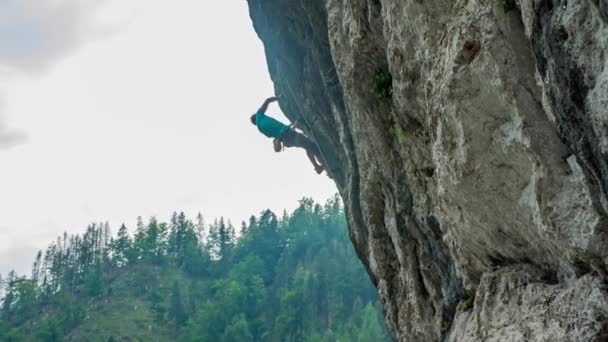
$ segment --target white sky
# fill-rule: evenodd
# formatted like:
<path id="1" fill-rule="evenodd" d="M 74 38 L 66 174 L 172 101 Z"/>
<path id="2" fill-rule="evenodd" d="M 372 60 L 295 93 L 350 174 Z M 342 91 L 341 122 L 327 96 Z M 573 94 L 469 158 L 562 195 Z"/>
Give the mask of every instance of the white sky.
<path id="1" fill-rule="evenodd" d="M 37 249 L 43 248 L 62 232 L 79 233 L 91 222 L 109 221 L 114 230 L 124 221 L 132 231 L 137 216 L 167 218 L 172 211 L 185 211 L 191 218 L 200 210 L 208 221 L 223 215 L 236 223 L 267 208 L 280 212 L 295 208 L 299 199 L 306 195 L 322 202 L 336 192 L 334 184 L 325 176 L 317 176 L 302 150 L 288 150 L 279 154 L 273 152 L 271 141 L 261 135 L 249 121 L 249 117 L 272 91 L 261 43 L 252 28 L 245 0 L 213 1 L 187 0 L 0 0 L 0 273 L 5 274 L 11 268 L 27 273 Z M 285 121 L 274 104 L 268 112 Z"/>

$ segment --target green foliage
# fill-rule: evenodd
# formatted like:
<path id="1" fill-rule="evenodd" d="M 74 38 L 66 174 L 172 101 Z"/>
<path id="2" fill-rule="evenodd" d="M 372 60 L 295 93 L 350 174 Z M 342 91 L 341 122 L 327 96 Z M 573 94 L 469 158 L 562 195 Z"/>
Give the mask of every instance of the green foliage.
<path id="1" fill-rule="evenodd" d="M 394 112 L 390 112 L 388 115 L 388 131 L 391 136 L 396 138 L 398 142 L 402 143 L 403 142 L 405 141 L 406 136 L 404 131 L 401 127 L 397 122 L 396 114 Z"/>
<path id="2" fill-rule="evenodd" d="M 113 252 L 113 259 L 116 266 L 122 266 L 134 261 L 134 252 L 131 239 L 129 235 L 126 227 L 123 223 L 118 231 L 117 238 L 112 240 L 110 244 L 110 248 Z"/>
<path id="3" fill-rule="evenodd" d="M 508 12 L 517 8 L 517 4 L 516 4 L 515 0 L 498 0 L 499 3 L 505 12 Z"/>
<path id="4" fill-rule="evenodd" d="M 45 319 L 41 324 L 38 330 L 37 337 L 42 341 L 50 342 L 61 341 L 61 333 L 58 322 L 52 319 Z"/>
<path id="5" fill-rule="evenodd" d="M 84 234 L 70 237 L 65 234 L 48 248 L 46 253 L 37 256 L 31 278 L 17 276 L 14 272 L 6 277 L 2 291 L 5 295 L 0 303 L 0 341 L 125 340 L 227 341 L 388 341 L 389 337 L 380 316 L 375 291 L 355 254 L 348 236 L 343 210 L 337 198 L 322 206 L 305 198 L 291 215 L 284 214 L 281 220 L 269 210 L 241 225 L 242 236 L 237 239 L 231 223 L 220 219 L 208 226 L 203 225 L 201 217 L 195 225 L 181 213 L 175 213 L 168 225 L 153 218 L 146 224 L 140 218 L 133 239 L 123 225 L 114 239 L 109 237 L 107 224 L 90 225 Z"/>
<path id="6" fill-rule="evenodd" d="M 10 342 L 19 342 L 26 341 L 26 336 L 22 329 L 16 328 L 11 328 L 11 329 L 7 331 L 5 335 L 3 337 L 3 341 Z"/>
<path id="7" fill-rule="evenodd" d="M 226 342 L 247 342 L 254 341 L 254 338 L 251 332 L 250 332 L 248 323 L 244 315 L 242 314 L 234 318 L 230 325 L 226 327 L 222 336 L 221 341 Z"/>
<path id="8" fill-rule="evenodd" d="M 474 304 L 475 294 L 468 294 L 464 295 L 461 301 L 462 303 L 462 309 L 465 311 L 467 311 L 473 308 Z"/>
<path id="9" fill-rule="evenodd" d="M 372 82 L 372 92 L 375 97 L 380 100 L 387 100 L 392 98 L 392 76 L 387 68 L 377 69 Z"/>
<path id="10" fill-rule="evenodd" d="M 175 281 L 172 289 L 170 307 L 168 313 L 170 318 L 174 323 L 178 327 L 182 326 L 187 320 L 187 316 L 183 305 L 182 298 L 178 282 Z"/>
<path id="11" fill-rule="evenodd" d="M 89 271 L 84 278 L 84 288 L 88 295 L 93 296 L 97 296 L 101 294 L 103 289 L 103 277 L 101 261 L 97 260 Z"/>

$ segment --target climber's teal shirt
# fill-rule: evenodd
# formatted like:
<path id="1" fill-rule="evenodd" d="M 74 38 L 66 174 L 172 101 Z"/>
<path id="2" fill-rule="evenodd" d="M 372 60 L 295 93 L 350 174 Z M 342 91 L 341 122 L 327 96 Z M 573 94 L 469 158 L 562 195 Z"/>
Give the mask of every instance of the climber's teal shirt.
<path id="1" fill-rule="evenodd" d="M 273 118 L 266 115 L 261 111 L 256 112 L 256 124 L 260 132 L 268 137 L 273 138 L 280 138 L 284 132 L 290 128 L 284 124 Z"/>

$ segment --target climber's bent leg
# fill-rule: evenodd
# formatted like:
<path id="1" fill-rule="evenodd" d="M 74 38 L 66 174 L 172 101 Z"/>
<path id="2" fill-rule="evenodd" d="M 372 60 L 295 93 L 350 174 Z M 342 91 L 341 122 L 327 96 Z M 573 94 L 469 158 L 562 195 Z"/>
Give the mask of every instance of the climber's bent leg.
<path id="1" fill-rule="evenodd" d="M 283 144 L 287 147 L 299 147 L 305 149 L 308 157 L 314 167 L 316 172 L 320 174 L 325 170 L 324 166 L 322 164 L 322 160 L 319 149 L 315 143 L 311 139 L 304 135 L 294 130 L 290 129 L 283 134 L 282 140 Z"/>
<path id="2" fill-rule="evenodd" d="M 311 150 L 307 149 L 306 148 L 306 152 L 309 159 L 313 165 L 315 170 L 318 174 L 322 173 L 324 171 L 324 167 L 317 161 L 317 156 Z"/>

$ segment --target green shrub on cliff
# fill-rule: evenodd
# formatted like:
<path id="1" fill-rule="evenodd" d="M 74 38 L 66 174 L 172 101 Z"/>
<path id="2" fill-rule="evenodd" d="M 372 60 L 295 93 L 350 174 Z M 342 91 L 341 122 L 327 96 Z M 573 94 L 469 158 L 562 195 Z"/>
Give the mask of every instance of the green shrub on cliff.
<path id="1" fill-rule="evenodd" d="M 392 76 L 387 68 L 377 69 L 372 82 L 372 92 L 377 99 L 381 100 L 386 100 L 392 98 Z"/>
<path id="2" fill-rule="evenodd" d="M 515 0 L 498 0 L 500 5 L 501 5 L 505 12 L 508 12 L 517 8 L 517 6 Z"/>

